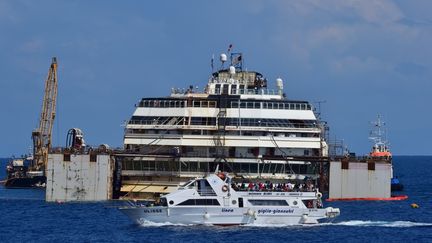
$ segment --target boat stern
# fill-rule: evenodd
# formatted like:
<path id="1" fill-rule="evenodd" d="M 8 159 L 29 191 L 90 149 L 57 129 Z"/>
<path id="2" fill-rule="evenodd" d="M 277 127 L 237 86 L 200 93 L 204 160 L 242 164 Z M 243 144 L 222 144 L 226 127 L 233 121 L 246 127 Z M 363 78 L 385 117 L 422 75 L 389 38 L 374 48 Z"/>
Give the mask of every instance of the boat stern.
<path id="1" fill-rule="evenodd" d="M 340 210 L 339 208 L 327 207 L 326 209 L 325 207 L 326 213 L 326 217 L 328 218 L 332 218 L 336 217 L 340 215 Z"/>

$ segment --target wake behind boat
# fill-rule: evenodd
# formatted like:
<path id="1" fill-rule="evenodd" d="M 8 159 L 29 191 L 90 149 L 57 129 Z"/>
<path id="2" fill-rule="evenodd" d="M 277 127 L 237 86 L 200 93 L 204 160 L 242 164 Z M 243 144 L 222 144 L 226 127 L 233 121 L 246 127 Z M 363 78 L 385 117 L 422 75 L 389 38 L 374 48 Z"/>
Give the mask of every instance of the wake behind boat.
<path id="1" fill-rule="evenodd" d="M 119 209 L 138 224 L 144 224 L 149 221 L 156 223 L 189 224 L 233 225 L 274 224 L 294 225 L 309 224 L 316 224 L 321 220 L 333 218 L 340 214 L 340 209 L 330 207 L 323 209 L 321 199 L 321 193 L 317 191 L 306 192 L 266 191 L 245 191 L 235 190 L 232 186 L 232 178 L 225 173 L 211 174 L 204 178 L 199 178 L 188 182 L 176 191 L 161 197 L 159 202 L 153 206 L 135 205 L 123 207 Z"/>

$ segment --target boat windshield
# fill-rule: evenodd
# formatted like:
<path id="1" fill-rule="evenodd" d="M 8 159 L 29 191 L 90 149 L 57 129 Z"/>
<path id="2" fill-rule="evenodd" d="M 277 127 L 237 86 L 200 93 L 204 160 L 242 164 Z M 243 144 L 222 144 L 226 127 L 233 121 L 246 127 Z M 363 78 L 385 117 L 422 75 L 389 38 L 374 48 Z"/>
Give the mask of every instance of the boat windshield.
<path id="1" fill-rule="evenodd" d="M 196 180 L 190 180 L 179 187 L 184 188 L 190 186 L 190 184 L 191 184 Z"/>

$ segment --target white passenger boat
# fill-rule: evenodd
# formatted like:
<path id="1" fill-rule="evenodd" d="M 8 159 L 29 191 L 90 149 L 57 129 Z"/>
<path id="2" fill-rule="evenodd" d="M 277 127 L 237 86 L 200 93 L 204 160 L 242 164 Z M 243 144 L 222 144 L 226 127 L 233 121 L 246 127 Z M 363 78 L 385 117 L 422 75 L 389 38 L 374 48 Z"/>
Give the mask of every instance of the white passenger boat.
<path id="1" fill-rule="evenodd" d="M 232 178 L 224 174 L 219 173 L 190 181 L 176 191 L 161 197 L 160 202 L 153 205 L 134 205 L 120 208 L 120 210 L 140 225 L 148 222 L 161 223 L 184 224 L 196 224 L 227 225 L 266 224 L 299 225 L 304 224 L 316 224 L 321 220 L 333 218 L 340 214 L 339 209 L 330 207 L 326 208 L 322 208 L 321 193 L 317 191 L 306 192 L 270 191 L 245 191 L 235 190 L 232 186 Z"/>

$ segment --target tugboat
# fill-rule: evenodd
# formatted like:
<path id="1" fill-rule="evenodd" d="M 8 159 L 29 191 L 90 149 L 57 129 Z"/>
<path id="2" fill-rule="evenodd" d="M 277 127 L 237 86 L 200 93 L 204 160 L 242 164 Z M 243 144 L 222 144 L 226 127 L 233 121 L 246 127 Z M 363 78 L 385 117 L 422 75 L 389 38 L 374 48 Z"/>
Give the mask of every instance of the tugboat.
<path id="1" fill-rule="evenodd" d="M 321 198 L 322 194 L 318 191 L 299 191 L 261 188 L 256 190 L 249 188 L 241 190 L 228 174 L 219 172 L 204 177 L 189 181 L 176 191 L 161 197 L 159 202 L 153 205 L 133 205 L 119 208 L 120 210 L 138 224 L 144 225 L 149 222 L 158 223 L 189 224 L 205 224 L 226 226 L 237 225 L 272 224 L 293 225 L 318 224 L 320 220 L 334 218 L 340 214 L 340 209 L 331 207 L 323 208 Z"/>
<path id="2" fill-rule="evenodd" d="M 29 170 L 28 161 L 32 160 L 28 158 L 20 158 L 18 159 L 12 159 L 6 167 L 6 171 L 7 177 L 4 186 L 7 188 L 23 188 L 40 187 L 44 187 L 46 182 L 46 177 L 44 176 L 42 171 L 33 171 Z"/>
<path id="3" fill-rule="evenodd" d="M 378 115 L 377 121 L 373 122 L 375 129 L 372 130 L 371 133 L 370 139 L 374 142 L 374 147 L 373 145 L 372 150 L 369 155 L 373 160 L 386 160 L 390 162 L 391 164 L 392 158 L 392 154 L 389 149 L 388 141 L 382 138 L 385 136 L 385 132 L 382 128 L 385 124 L 381 119 L 381 115 Z M 403 189 L 403 185 L 402 185 L 397 177 L 392 177 L 391 182 L 391 191 L 402 191 Z"/>
<path id="4" fill-rule="evenodd" d="M 371 136 L 368 138 L 371 139 L 374 143 L 374 144 L 370 153 L 370 157 L 374 159 L 383 159 L 390 160 L 391 162 L 392 156 L 392 155 L 389 149 L 388 142 L 382 138 L 385 134 L 384 130 L 382 130 L 382 128 L 385 124 L 381 119 L 381 115 L 378 115 L 377 121 L 373 122 L 374 128 L 376 128 L 371 131 Z"/>

